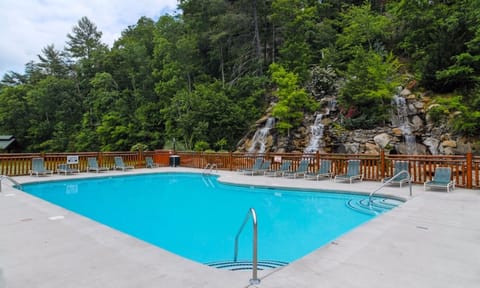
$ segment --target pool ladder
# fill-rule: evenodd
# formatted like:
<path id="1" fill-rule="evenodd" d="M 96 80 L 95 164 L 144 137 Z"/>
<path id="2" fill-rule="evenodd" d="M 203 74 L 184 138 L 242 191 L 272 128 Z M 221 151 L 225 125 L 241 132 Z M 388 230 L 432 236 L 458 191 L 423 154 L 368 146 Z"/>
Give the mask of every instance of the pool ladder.
<path id="1" fill-rule="evenodd" d="M 373 203 L 372 202 L 372 196 L 377 192 L 384 188 L 384 187 L 392 182 L 398 177 L 403 174 L 407 174 L 408 180 L 409 178 L 408 184 L 409 182 L 409 193 L 411 198 L 412 196 L 412 183 L 410 173 L 406 170 L 402 170 L 385 182 L 375 190 L 370 193 L 369 196 L 369 204 Z"/>
<path id="2" fill-rule="evenodd" d="M 0 175 L 0 192 L 2 192 L 2 182 L 4 179 L 8 180 L 20 188 L 21 188 L 21 184 L 17 182 L 17 181 L 10 177 L 5 175 Z"/>
<path id="3" fill-rule="evenodd" d="M 235 238 L 234 257 L 234 262 L 237 262 L 238 250 L 238 243 L 239 237 L 243 230 L 243 229 L 250 218 L 252 219 L 253 229 L 253 246 L 252 267 L 252 277 L 250 280 L 250 285 L 260 284 L 260 280 L 257 275 L 258 267 L 257 238 L 258 238 L 257 227 L 257 220 L 256 213 L 254 208 L 250 208 L 237 234 Z"/>
<path id="4" fill-rule="evenodd" d="M 203 175 L 207 175 L 212 174 L 212 173 L 214 169 L 216 173 L 218 168 L 217 165 L 218 164 L 212 163 L 207 163 L 203 170 Z"/>

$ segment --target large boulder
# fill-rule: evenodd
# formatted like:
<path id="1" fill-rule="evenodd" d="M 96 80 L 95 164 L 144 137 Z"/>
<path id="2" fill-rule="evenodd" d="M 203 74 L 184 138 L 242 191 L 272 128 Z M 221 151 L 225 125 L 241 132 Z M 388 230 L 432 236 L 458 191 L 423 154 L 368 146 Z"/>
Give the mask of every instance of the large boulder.
<path id="1" fill-rule="evenodd" d="M 380 148 L 385 149 L 386 146 L 389 145 L 392 140 L 392 136 L 386 133 L 382 133 L 378 135 L 376 135 L 373 139 L 374 141 Z"/>
<path id="2" fill-rule="evenodd" d="M 428 149 L 432 155 L 437 155 L 439 151 L 438 149 L 439 147 L 440 142 L 438 139 L 431 137 L 427 137 L 423 142 L 423 143 Z"/>

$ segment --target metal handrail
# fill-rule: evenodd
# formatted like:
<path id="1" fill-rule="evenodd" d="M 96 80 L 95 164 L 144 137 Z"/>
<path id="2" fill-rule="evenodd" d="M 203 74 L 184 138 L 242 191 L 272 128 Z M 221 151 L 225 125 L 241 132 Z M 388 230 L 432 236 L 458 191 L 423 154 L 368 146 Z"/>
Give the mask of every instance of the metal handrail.
<path id="1" fill-rule="evenodd" d="M 403 174 L 407 174 L 408 178 L 409 188 L 409 193 L 411 198 L 412 194 L 412 183 L 410 174 L 407 170 L 403 170 L 399 172 L 392 177 L 375 190 L 370 193 L 369 196 L 369 204 L 371 204 L 372 200 L 372 196 L 377 192 L 383 188 L 388 184 L 392 182 L 399 176 Z"/>
<path id="2" fill-rule="evenodd" d="M 6 179 L 13 183 L 15 185 L 21 188 L 21 184 L 12 178 L 8 176 L 4 175 L 0 175 L 0 192 L 2 192 L 2 187 L 1 183 L 3 179 Z"/>
<path id="3" fill-rule="evenodd" d="M 217 169 L 217 164 L 213 163 L 207 163 L 203 170 L 203 173 L 201 173 L 205 175 L 208 174 L 212 174 L 214 168 L 217 172 L 218 167 Z"/>
<path id="4" fill-rule="evenodd" d="M 260 283 L 260 278 L 259 280 L 257 274 L 258 268 L 258 264 L 257 241 L 258 236 L 257 229 L 257 220 L 256 213 L 254 208 L 250 208 L 237 234 L 235 238 L 234 258 L 234 262 L 238 261 L 237 260 L 238 252 L 238 243 L 239 237 L 243 229 L 250 217 L 252 218 L 253 230 L 253 246 L 252 269 L 252 279 L 250 279 L 250 284 L 252 285 Z"/>

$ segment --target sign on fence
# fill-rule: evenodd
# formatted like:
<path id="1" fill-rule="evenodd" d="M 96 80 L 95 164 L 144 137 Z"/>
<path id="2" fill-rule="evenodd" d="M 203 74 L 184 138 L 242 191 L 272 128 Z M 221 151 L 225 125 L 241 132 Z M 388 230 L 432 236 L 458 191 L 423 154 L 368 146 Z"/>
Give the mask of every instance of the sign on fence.
<path id="1" fill-rule="evenodd" d="M 67 157 L 67 164 L 78 164 L 79 162 L 79 156 L 77 155 L 70 155 L 68 156 Z"/>

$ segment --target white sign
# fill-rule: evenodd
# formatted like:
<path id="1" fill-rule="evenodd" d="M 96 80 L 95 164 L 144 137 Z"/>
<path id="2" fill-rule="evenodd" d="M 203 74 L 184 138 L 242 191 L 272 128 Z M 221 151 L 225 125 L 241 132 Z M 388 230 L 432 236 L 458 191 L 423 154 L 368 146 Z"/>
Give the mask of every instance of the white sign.
<path id="1" fill-rule="evenodd" d="M 79 156 L 77 155 L 70 155 L 68 156 L 67 157 L 67 164 L 78 164 L 79 160 Z"/>

